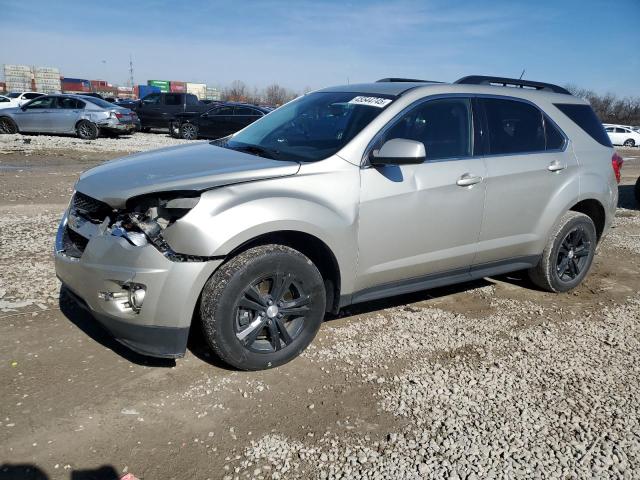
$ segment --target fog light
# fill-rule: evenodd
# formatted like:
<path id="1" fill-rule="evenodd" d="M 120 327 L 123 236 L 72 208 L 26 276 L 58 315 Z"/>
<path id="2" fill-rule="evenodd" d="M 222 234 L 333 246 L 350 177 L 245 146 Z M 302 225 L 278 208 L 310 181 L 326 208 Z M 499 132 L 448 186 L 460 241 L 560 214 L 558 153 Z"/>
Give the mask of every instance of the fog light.
<path id="1" fill-rule="evenodd" d="M 134 311 L 139 312 L 143 304 L 146 293 L 146 291 L 144 287 L 137 285 L 132 285 L 129 290 L 129 303 L 131 307 Z"/>

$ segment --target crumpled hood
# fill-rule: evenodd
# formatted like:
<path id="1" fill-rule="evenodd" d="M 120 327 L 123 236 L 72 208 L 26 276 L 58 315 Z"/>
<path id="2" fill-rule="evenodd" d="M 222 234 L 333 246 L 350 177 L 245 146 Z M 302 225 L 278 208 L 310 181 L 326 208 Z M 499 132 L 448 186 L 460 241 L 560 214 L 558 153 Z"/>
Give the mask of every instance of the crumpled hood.
<path id="1" fill-rule="evenodd" d="M 128 198 L 148 193 L 179 190 L 203 190 L 230 184 L 291 175 L 296 174 L 300 166 L 298 162 L 274 160 L 215 146 L 205 142 L 199 142 L 194 144 L 177 146 L 136 154 L 100 165 L 83 173 L 76 185 L 76 190 L 108 204 L 114 208 L 123 208 Z"/>

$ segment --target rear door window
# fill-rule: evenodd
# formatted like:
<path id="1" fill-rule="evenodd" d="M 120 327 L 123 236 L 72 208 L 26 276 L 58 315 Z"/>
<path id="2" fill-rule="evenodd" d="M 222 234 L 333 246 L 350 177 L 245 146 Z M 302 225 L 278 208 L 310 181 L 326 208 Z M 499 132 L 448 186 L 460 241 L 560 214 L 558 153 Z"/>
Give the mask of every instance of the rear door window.
<path id="1" fill-rule="evenodd" d="M 257 113 L 254 109 L 247 107 L 236 106 L 235 109 L 234 114 L 236 115 L 251 116 L 255 116 L 258 114 Z"/>
<path id="2" fill-rule="evenodd" d="M 484 106 L 487 122 L 490 155 L 502 155 L 545 151 L 546 146 L 543 119 L 541 111 L 528 103 L 507 99 L 500 99 L 486 98 L 481 100 Z"/>
<path id="3" fill-rule="evenodd" d="M 564 148 L 566 140 L 564 136 L 556 125 L 545 115 L 544 119 L 546 140 L 546 150 L 560 150 Z"/>
<path id="4" fill-rule="evenodd" d="M 67 109 L 80 109 L 84 108 L 85 103 L 80 100 L 68 97 L 58 97 L 58 108 Z"/>
<path id="5" fill-rule="evenodd" d="M 179 94 L 166 94 L 164 100 L 165 105 L 170 106 L 180 106 L 181 104 L 181 95 Z"/>
<path id="6" fill-rule="evenodd" d="M 234 111 L 233 107 L 232 107 L 226 106 L 228 107 L 221 107 L 217 109 L 212 112 L 212 115 L 218 116 L 222 116 L 233 115 L 233 111 Z"/>
<path id="7" fill-rule="evenodd" d="M 23 98 L 28 99 L 34 99 L 43 96 L 43 94 L 37 93 L 25 93 L 23 96 Z"/>
<path id="8" fill-rule="evenodd" d="M 154 94 L 150 94 L 146 96 L 142 99 L 142 104 L 145 105 L 155 105 L 159 103 L 160 99 L 160 94 L 156 93 Z"/>

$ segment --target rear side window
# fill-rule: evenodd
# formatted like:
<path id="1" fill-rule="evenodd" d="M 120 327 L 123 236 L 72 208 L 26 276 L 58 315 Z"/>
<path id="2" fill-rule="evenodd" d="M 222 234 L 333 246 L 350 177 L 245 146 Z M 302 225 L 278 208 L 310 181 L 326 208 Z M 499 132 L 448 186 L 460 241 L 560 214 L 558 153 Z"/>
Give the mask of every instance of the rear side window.
<path id="1" fill-rule="evenodd" d="M 602 124 L 592 109 L 589 105 L 573 104 L 553 104 L 566 115 L 583 130 L 588 134 L 596 141 L 602 145 L 609 147 L 612 147 L 611 141 L 605 131 Z"/>
<path id="2" fill-rule="evenodd" d="M 546 144 L 546 150 L 560 150 L 564 147 L 565 143 L 565 138 L 558 128 L 545 114 L 544 120 L 545 124 Z"/>
<path id="3" fill-rule="evenodd" d="M 186 104 L 189 105 L 198 105 L 199 103 L 198 98 L 194 95 L 187 95 L 186 98 Z"/>
<path id="4" fill-rule="evenodd" d="M 489 155 L 496 155 L 512 154 L 545 151 L 546 144 L 542 113 L 535 107 L 527 103 L 505 99 L 482 99 L 486 114 L 489 138 Z"/>

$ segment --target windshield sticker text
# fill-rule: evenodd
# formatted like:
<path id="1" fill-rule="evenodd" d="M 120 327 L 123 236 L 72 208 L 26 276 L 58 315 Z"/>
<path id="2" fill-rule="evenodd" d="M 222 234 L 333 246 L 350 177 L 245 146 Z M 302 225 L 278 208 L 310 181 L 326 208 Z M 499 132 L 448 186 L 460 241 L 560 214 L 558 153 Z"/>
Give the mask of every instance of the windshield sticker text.
<path id="1" fill-rule="evenodd" d="M 376 107 L 383 108 L 393 101 L 392 100 L 378 97 L 364 96 L 357 96 L 348 102 L 349 104 L 364 105 Z"/>

